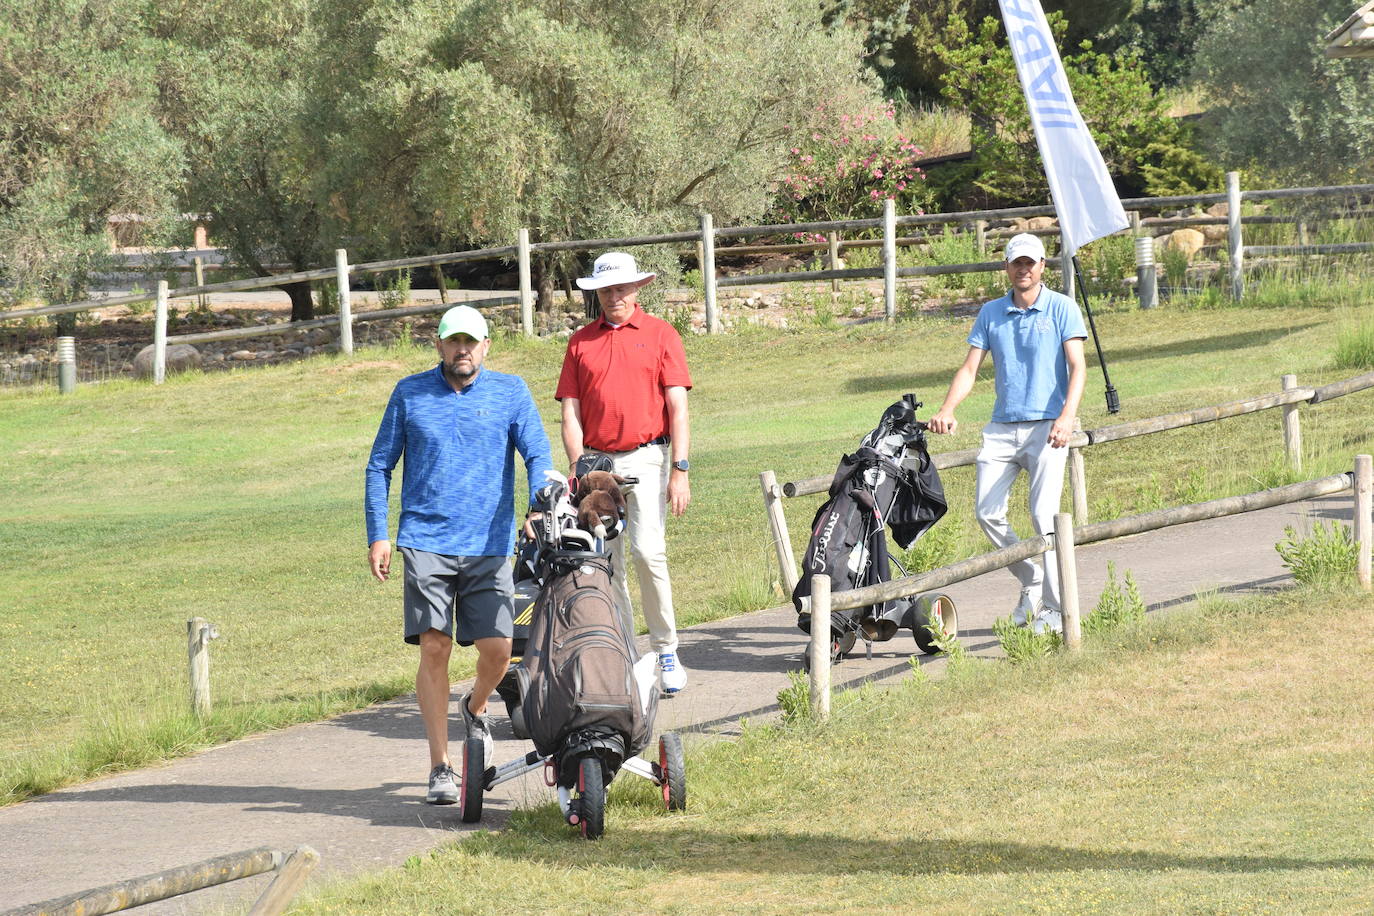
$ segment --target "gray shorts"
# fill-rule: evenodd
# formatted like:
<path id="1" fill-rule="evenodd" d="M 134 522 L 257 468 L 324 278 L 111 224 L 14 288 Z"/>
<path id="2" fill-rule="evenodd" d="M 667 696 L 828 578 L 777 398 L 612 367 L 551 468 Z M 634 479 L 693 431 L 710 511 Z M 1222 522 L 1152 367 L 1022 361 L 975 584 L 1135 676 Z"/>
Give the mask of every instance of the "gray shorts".
<path id="1" fill-rule="evenodd" d="M 512 638 L 513 632 L 513 587 L 511 566 L 506 556 L 448 556 L 401 546 L 404 563 L 404 638 L 407 643 L 418 645 L 420 634 L 430 629 L 440 630 L 462 645 L 470 645 L 474 640 L 492 637 Z"/>

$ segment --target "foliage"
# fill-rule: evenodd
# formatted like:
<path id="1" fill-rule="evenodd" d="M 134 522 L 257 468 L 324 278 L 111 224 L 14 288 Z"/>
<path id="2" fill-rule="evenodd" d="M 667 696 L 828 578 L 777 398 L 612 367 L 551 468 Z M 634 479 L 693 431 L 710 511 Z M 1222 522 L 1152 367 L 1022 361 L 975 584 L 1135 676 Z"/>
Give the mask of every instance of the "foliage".
<path id="1" fill-rule="evenodd" d="M 411 277 L 409 269 L 403 269 L 390 274 L 383 275 L 377 283 L 378 299 L 382 309 L 392 309 L 404 306 L 409 302 L 411 290 Z"/>
<path id="2" fill-rule="evenodd" d="M 1010 617 L 999 617 L 994 621 L 993 631 L 1008 659 L 1015 665 L 1051 656 L 1063 643 L 1062 636 L 1049 629 L 1037 634 L 1029 626 L 1018 626 L 1012 623 Z"/>
<path id="3" fill-rule="evenodd" d="M 1216 18 L 1198 44 L 1195 77 L 1207 90 L 1211 103 L 1205 140 L 1229 168 L 1245 168 L 1295 182 L 1336 182 L 1369 174 L 1374 158 L 1374 114 L 1367 102 L 1374 93 L 1374 71 L 1367 60 L 1325 58 L 1321 36 L 1342 22 L 1352 10 L 1350 0 L 1255 0 L 1243 8 L 1230 10 Z"/>
<path id="4" fill-rule="evenodd" d="M 1284 565 L 1301 585 L 1330 586 L 1352 578 L 1356 568 L 1358 547 L 1348 526 L 1336 521 L 1325 524 L 1318 522 L 1306 536 L 1300 535 L 1294 526 L 1285 526 L 1285 537 L 1274 546 Z"/>
<path id="5" fill-rule="evenodd" d="M 793 670 L 788 672 L 789 685 L 778 693 L 777 698 L 783 721 L 791 723 L 807 721 L 811 718 L 809 678 L 805 672 Z"/>
<path id="6" fill-rule="evenodd" d="M 1094 609 L 1081 622 L 1082 634 L 1101 634 L 1128 624 L 1144 621 L 1146 609 L 1133 576 L 1129 569 L 1125 572 L 1124 585 L 1117 580 L 1115 564 L 1109 560 L 1107 582 Z"/>
<path id="7" fill-rule="evenodd" d="M 806 138 L 790 148 L 786 171 L 779 184 L 775 215 L 778 221 L 803 222 L 881 216 L 884 200 L 893 199 L 899 212 L 922 212 L 928 200 L 922 170 L 914 164 L 924 155 L 910 137 L 897 128 L 895 105 L 888 103 L 880 107 L 865 107 L 852 114 L 822 106 L 823 121 Z"/>
<path id="8" fill-rule="evenodd" d="M 43 0 L 30 4 L 6 4 L 0 17 L 0 143 L 0 282 L 0 299 L 38 298 L 57 303 L 82 297 L 93 273 L 106 265 L 109 245 L 105 222 L 111 214 L 133 212 L 145 217 L 147 234 L 155 237 L 170 212 L 171 197 L 181 166 L 179 146 L 165 134 L 155 118 L 150 45 L 129 23 L 137 20 L 139 5 L 125 0 Z"/>
<path id="9" fill-rule="evenodd" d="M 1374 369 L 1374 323 L 1367 320 L 1355 325 L 1343 328 L 1338 332 L 1334 366 L 1339 369 Z"/>
<path id="10" fill-rule="evenodd" d="M 1135 262 L 1134 239 L 1127 235 L 1116 235 L 1096 240 L 1080 249 L 1077 256 L 1083 273 L 1085 290 L 1089 296 L 1113 299 L 1127 298 L 1126 288 L 1122 282 L 1125 277 L 1134 275 Z"/>
<path id="11" fill-rule="evenodd" d="M 949 67 L 944 82 L 943 96 L 950 104 L 969 110 L 972 120 L 971 136 L 978 173 L 976 184 L 993 202 L 1043 200 L 1048 189 L 1011 52 L 996 18 L 983 20 L 976 35 L 960 24 L 951 29 L 951 41 L 936 50 Z M 1153 92 L 1138 59 L 1129 53 L 1111 55 L 1095 52 L 1086 41 L 1078 53 L 1063 55 L 1064 72 L 1076 102 L 1123 194 L 1138 191 L 1153 194 L 1158 186 L 1204 190 L 1191 159 L 1173 151 L 1187 142 L 1176 122 L 1164 115 L 1162 99 Z M 1052 12 L 1048 18 L 1057 43 L 1062 43 L 1066 27 L 1064 16 Z"/>
<path id="12" fill-rule="evenodd" d="M 640 0 L 611 5 L 582 0 L 423 2 L 401 5 L 383 0 L 323 0 L 314 45 L 310 119 L 323 141 L 324 181 L 348 206 L 330 208 L 331 231 L 356 237 L 374 252 L 421 244 L 509 244 L 519 227 L 529 227 L 532 239 L 613 237 L 682 228 L 705 210 L 722 223 L 758 218 L 764 211 L 787 150 L 822 121 L 819 109 L 852 110 L 874 96 L 858 62 L 859 40 L 848 29 L 821 29 L 818 9 L 803 0 L 750 0 L 725 7 L 703 0 L 668 5 Z M 665 249 L 645 266 L 675 274 L 675 257 Z M 572 259 L 558 269 L 576 269 Z"/>

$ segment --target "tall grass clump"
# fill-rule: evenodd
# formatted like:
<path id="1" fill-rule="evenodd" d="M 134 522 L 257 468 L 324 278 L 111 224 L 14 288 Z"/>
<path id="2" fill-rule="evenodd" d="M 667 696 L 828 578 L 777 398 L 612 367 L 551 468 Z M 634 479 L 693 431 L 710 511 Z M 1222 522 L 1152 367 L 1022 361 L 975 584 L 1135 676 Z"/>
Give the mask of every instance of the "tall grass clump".
<path id="1" fill-rule="evenodd" d="M 1284 528 L 1285 537 L 1274 546 L 1283 562 L 1300 584 L 1318 587 L 1330 587 L 1349 580 L 1354 575 L 1357 559 L 1357 548 L 1350 529 L 1342 523 L 1332 521 L 1325 525 L 1319 523 L 1305 536 L 1300 535 L 1293 525 Z"/>
<path id="2" fill-rule="evenodd" d="M 1129 624 L 1137 623 L 1144 620 L 1146 609 L 1133 575 L 1128 569 L 1124 574 L 1124 583 L 1117 581 L 1115 563 L 1108 561 L 1108 581 L 1095 607 L 1081 622 L 1082 632 L 1086 635 L 1098 635 Z"/>
<path id="3" fill-rule="evenodd" d="M 1334 364 L 1336 369 L 1374 370 L 1374 322 L 1364 321 L 1355 326 L 1343 328 L 1338 331 Z"/>

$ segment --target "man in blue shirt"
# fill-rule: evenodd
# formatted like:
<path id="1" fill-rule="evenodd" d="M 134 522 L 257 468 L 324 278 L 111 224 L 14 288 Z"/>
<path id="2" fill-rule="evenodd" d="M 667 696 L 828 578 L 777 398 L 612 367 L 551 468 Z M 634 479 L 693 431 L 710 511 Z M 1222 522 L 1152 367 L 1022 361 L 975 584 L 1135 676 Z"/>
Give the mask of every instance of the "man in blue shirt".
<path id="1" fill-rule="evenodd" d="M 991 422 L 984 427 L 983 442 L 976 464 L 976 518 L 991 541 L 1000 549 L 1019 540 L 1007 519 L 1007 502 L 1013 482 L 1023 468 L 1029 474 L 1031 519 L 1038 535 L 1053 532 L 1054 516 L 1059 510 L 1068 444 L 1087 377 L 1083 346 L 1087 333 L 1075 301 L 1042 285 L 1045 251 L 1038 237 L 1022 233 L 1009 240 L 1005 253 L 1006 272 L 1013 287 L 1008 294 L 983 306 L 968 337 L 969 350 L 929 428 L 935 433 L 953 433 L 958 425 L 953 412 L 973 388 L 981 364 L 990 352 L 994 363 L 996 397 Z M 1031 625 L 1035 632 L 1062 631 L 1060 591 L 1053 551 L 1045 554 L 1044 569 L 1029 559 L 1008 567 L 1022 584 L 1021 596 L 1011 615 L 1015 625 Z"/>
<path id="2" fill-rule="evenodd" d="M 470 306 L 456 306 L 442 315 L 436 345 L 441 361 L 433 370 L 405 377 L 395 387 L 385 411 L 366 467 L 365 510 L 371 574 L 382 583 L 389 578 L 393 547 L 388 537 L 388 501 L 391 473 L 404 454 L 400 523 L 396 541 L 404 557 L 405 641 L 421 648 L 415 687 L 429 746 L 431 772 L 426 800 L 432 804 L 454 804 L 458 799 L 457 782 L 448 757 L 449 661 L 454 638 L 477 645 L 476 684 L 461 706 L 468 736 L 482 737 L 490 757 L 491 739 L 485 706 L 509 666 L 513 629 L 513 585 L 509 558 L 513 545 L 514 450 L 523 456 L 532 495 L 552 469 L 550 444 L 531 394 L 521 378 L 482 367 L 491 343 L 484 317 Z"/>

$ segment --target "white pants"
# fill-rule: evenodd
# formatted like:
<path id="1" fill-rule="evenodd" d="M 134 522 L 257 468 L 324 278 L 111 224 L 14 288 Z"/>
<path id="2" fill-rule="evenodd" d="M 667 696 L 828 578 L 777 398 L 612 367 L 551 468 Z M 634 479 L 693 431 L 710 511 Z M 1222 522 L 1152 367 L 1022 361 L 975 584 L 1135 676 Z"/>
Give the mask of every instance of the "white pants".
<path id="1" fill-rule="evenodd" d="M 643 613 L 654 652 L 675 652 L 678 643 L 667 559 L 665 534 L 667 485 L 671 459 L 670 445 L 645 446 L 628 452 L 604 452 L 612 460 L 616 474 L 639 480 L 626 493 L 626 530 L 610 542 L 618 590 L 618 606 L 629 632 L 635 632 L 625 553 L 627 541 L 639 582 Z"/>
<path id="2" fill-rule="evenodd" d="M 1009 546 L 1020 540 L 1007 519 L 1008 499 L 1013 482 L 1023 468 L 1029 475 L 1029 510 L 1036 534 L 1042 535 L 1054 532 L 1054 515 L 1059 511 L 1068 448 L 1051 448 L 1048 439 L 1054 420 L 986 424 L 983 432 L 983 444 L 976 463 L 976 517 L 984 532 L 997 548 Z M 1033 560 L 1023 560 L 1008 567 L 1024 588 L 1040 589 L 1039 596 L 1047 610 L 1062 610 L 1055 552 L 1049 551 L 1044 556 L 1044 570 Z"/>

